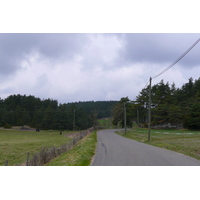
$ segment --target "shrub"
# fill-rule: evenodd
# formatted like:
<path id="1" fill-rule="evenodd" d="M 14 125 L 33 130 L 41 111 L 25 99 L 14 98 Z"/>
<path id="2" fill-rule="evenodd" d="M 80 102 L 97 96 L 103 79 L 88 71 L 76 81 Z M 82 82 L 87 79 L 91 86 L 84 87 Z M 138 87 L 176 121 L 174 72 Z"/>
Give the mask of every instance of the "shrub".
<path id="1" fill-rule="evenodd" d="M 13 128 L 12 127 L 11 125 L 7 123 L 7 124 L 4 125 L 4 128 L 9 129 Z"/>

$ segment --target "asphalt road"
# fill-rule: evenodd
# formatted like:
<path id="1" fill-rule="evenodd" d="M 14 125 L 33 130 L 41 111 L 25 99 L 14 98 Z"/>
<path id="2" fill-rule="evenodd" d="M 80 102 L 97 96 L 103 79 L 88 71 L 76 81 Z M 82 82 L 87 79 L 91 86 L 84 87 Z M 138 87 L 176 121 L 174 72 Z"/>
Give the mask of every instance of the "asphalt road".
<path id="1" fill-rule="evenodd" d="M 156 147 L 129 139 L 123 137 L 114 133 L 117 130 L 112 129 L 110 130 L 102 130 L 97 133 L 98 141 L 96 152 L 91 165 L 94 166 L 200 166 L 200 161 L 190 157 L 168 150 Z"/>

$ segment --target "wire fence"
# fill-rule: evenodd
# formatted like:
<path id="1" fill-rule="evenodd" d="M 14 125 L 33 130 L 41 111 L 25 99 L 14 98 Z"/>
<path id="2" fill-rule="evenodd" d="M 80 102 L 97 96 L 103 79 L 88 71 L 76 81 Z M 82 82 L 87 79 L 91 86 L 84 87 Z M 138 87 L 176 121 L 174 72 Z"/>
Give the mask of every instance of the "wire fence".
<path id="1" fill-rule="evenodd" d="M 45 146 L 38 152 L 37 153 L 33 152 L 27 152 L 14 159 L 10 160 L 5 160 L 5 163 L 0 163 L 0 164 L 4 164 L 4 166 L 8 166 L 13 164 L 11 163 L 14 163 L 15 160 L 22 158 L 22 162 L 19 164 L 14 164 L 16 166 L 42 166 L 46 164 L 54 158 L 65 152 L 66 152 L 73 148 L 77 143 L 77 142 L 93 132 L 94 130 L 94 128 L 89 128 L 89 129 L 77 133 L 67 134 L 66 136 L 71 138 L 69 142 L 58 147 L 45 147 Z"/>

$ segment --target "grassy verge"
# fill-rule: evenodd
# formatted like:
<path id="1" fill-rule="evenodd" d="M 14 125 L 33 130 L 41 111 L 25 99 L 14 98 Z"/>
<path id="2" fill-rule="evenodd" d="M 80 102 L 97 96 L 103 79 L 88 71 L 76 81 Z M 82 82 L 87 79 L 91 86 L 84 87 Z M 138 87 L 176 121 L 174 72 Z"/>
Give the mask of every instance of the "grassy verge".
<path id="1" fill-rule="evenodd" d="M 93 131 L 92 133 L 81 140 L 76 144 L 74 148 L 67 152 L 62 154 L 58 157 L 54 159 L 45 166 L 89 166 L 91 162 L 92 157 L 94 156 L 96 147 L 97 140 L 97 136 L 96 132 L 98 131 Z"/>
<path id="2" fill-rule="evenodd" d="M 126 135 L 125 136 L 123 131 L 117 133 L 127 138 L 133 139 L 137 141 L 149 144 L 155 146 L 175 151 L 189 156 L 200 160 L 200 130 L 199 132 L 195 131 L 183 130 L 151 130 L 151 139 L 149 142 L 147 141 L 148 135 L 148 130 L 143 128 L 141 128 L 135 127 L 129 130 L 128 130 Z"/>
<path id="3" fill-rule="evenodd" d="M 4 165 L 6 160 L 8 160 L 8 165 L 19 165 L 26 161 L 27 156 L 27 152 L 30 152 L 30 158 L 36 153 L 40 151 L 44 146 L 47 147 L 51 147 L 53 146 L 58 147 L 68 142 L 69 138 L 64 135 L 72 132 L 70 132 L 64 131 L 62 136 L 59 131 L 43 131 L 37 132 L 33 131 L 5 130 L 0 130 L 0 165 Z"/>

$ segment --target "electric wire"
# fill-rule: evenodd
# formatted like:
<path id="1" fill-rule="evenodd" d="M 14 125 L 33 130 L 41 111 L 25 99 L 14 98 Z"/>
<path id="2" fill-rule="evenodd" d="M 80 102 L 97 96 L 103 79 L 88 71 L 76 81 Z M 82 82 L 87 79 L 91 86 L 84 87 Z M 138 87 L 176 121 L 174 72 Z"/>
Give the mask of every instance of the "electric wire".
<path id="1" fill-rule="evenodd" d="M 154 79 L 160 76 L 175 65 L 177 63 L 185 56 L 195 47 L 200 40 L 200 38 L 186 51 L 176 60 L 174 62 L 161 72 L 152 78 L 153 79 Z M 148 85 L 150 81 L 148 81 L 145 86 L 144 88 L 146 88 Z"/>
<path id="2" fill-rule="evenodd" d="M 145 88 L 148 86 L 150 81 L 148 81 L 144 87 Z"/>
<path id="3" fill-rule="evenodd" d="M 188 51 L 191 51 L 194 47 L 200 40 L 200 38 L 186 51 L 176 60 L 169 66 L 164 70 L 157 75 L 152 78 L 153 79 L 157 78 L 158 77 L 164 73 L 171 68 L 177 63 L 188 53 L 190 52 Z"/>

